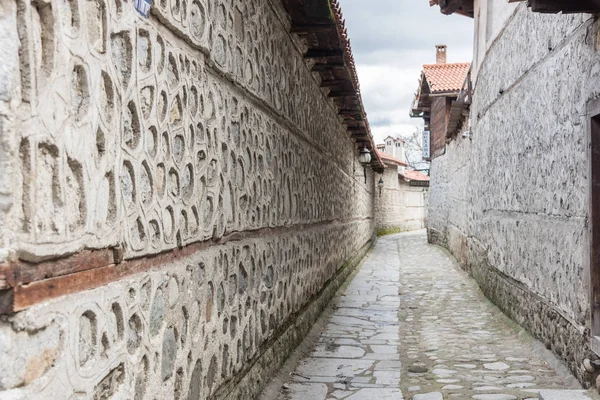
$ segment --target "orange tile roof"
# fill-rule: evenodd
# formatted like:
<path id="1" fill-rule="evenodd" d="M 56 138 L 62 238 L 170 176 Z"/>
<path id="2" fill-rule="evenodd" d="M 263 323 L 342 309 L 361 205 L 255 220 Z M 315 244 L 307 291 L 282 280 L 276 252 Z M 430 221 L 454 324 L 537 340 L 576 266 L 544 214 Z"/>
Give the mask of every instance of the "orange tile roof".
<path id="1" fill-rule="evenodd" d="M 408 164 L 407 163 L 384 152 L 377 150 L 377 152 L 380 157 L 384 162 L 388 161 L 401 166 L 408 166 Z"/>
<path id="2" fill-rule="evenodd" d="M 402 174 L 407 180 L 418 181 L 430 181 L 430 177 L 429 176 L 418 171 L 412 170 L 407 170 Z"/>
<path id="3" fill-rule="evenodd" d="M 470 67 L 470 63 L 453 63 L 449 64 L 427 64 L 423 66 L 423 72 L 430 87 L 431 93 L 459 92 L 463 85 Z"/>

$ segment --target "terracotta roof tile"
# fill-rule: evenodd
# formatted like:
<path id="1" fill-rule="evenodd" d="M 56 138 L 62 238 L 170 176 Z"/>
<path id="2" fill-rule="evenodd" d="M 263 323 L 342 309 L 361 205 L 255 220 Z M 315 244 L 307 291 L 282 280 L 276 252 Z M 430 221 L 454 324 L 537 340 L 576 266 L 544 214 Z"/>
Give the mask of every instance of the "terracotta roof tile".
<path id="1" fill-rule="evenodd" d="M 432 93 L 459 92 L 463 85 L 470 67 L 470 63 L 453 63 L 449 64 L 427 64 L 423 66 L 423 72 L 426 78 Z"/>
<path id="2" fill-rule="evenodd" d="M 402 174 L 407 180 L 416 181 L 430 181 L 430 177 L 429 176 L 418 171 L 411 170 L 407 170 Z"/>
<path id="3" fill-rule="evenodd" d="M 408 166 L 408 164 L 407 163 L 384 152 L 377 150 L 377 153 L 384 162 L 386 161 L 391 162 L 397 165 L 404 166 Z"/>

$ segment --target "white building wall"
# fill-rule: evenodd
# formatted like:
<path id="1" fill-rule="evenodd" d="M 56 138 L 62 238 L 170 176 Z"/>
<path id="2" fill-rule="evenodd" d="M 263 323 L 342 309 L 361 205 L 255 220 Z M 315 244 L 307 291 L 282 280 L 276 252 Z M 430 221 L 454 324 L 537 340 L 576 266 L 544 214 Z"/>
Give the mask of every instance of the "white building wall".
<path id="1" fill-rule="evenodd" d="M 586 270 L 588 202 L 587 103 L 600 95 L 600 52 L 596 36 L 600 26 L 591 14 L 557 15 L 533 13 L 525 2 L 510 4 L 502 0 L 477 0 L 475 11 L 474 95 L 471 110 L 472 139 L 458 138 L 446 146 L 446 154 L 433 160 L 428 223 L 430 241 L 446 245 L 478 281 L 486 294 L 509 315 L 549 346 L 582 381 L 590 377 L 581 372 L 581 361 L 590 356 L 587 330 L 590 326 L 590 306 L 587 289 L 588 274 Z"/>

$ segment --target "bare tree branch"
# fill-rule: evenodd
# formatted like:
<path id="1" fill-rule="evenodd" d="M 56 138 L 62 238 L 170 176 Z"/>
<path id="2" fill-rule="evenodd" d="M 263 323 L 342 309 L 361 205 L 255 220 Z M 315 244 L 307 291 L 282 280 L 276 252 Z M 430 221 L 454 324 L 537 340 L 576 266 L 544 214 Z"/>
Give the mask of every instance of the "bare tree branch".
<path id="1" fill-rule="evenodd" d="M 430 163 L 423 159 L 422 134 L 421 130 L 415 127 L 415 130 L 409 134 L 401 135 L 397 135 L 397 137 L 402 138 L 405 142 L 405 150 L 406 160 L 409 167 L 416 170 L 420 170 L 429 169 Z"/>

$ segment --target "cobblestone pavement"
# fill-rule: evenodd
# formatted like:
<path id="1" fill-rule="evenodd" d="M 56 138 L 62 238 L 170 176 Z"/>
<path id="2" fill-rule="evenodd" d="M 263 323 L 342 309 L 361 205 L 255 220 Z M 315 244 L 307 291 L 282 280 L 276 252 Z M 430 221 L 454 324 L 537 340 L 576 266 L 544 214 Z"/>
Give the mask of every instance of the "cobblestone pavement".
<path id="1" fill-rule="evenodd" d="M 381 237 L 356 275 L 334 302 L 330 317 L 310 353 L 302 359 L 279 394 L 279 400 L 318 400 L 323 399 L 376 400 L 401 399 L 428 400 L 456 399 L 501 400 L 538 398 L 538 389 L 581 389 L 574 378 L 561 366 L 553 362 L 541 345 L 522 332 L 482 295 L 477 286 L 441 248 L 427 244 L 425 233 Z"/>

